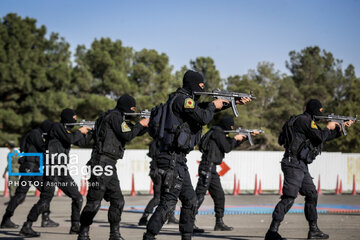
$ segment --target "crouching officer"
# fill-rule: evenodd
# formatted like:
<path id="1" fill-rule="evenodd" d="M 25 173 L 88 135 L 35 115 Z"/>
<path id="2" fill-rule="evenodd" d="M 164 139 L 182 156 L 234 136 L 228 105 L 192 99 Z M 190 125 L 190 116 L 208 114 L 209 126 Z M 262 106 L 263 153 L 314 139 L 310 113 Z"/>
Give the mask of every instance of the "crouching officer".
<path id="1" fill-rule="evenodd" d="M 230 116 L 225 116 L 221 119 L 219 124 L 211 128 L 202 138 L 199 145 L 199 149 L 203 153 L 198 172 L 199 176 L 197 186 L 195 191 L 197 196 L 197 211 L 203 202 L 207 190 L 208 190 L 214 202 L 215 208 L 214 206 L 215 211 L 216 223 L 214 229 L 216 231 L 231 231 L 233 228 L 226 225 L 223 221 L 225 201 L 225 195 L 221 184 L 219 175 L 216 171 L 216 166 L 221 164 L 225 153 L 228 153 L 232 150 L 240 145 L 243 141 L 247 140 L 246 135 L 238 134 L 231 138 L 226 135 L 225 130 L 232 130 L 234 127 L 234 119 Z M 200 229 L 197 229 L 197 232 L 204 232 Z M 254 132 L 254 136 L 260 133 Z"/>
<path id="2" fill-rule="evenodd" d="M 44 185 L 43 176 L 21 176 L 19 184 L 16 190 L 15 195 L 10 201 L 2 220 L 1 228 L 18 228 L 18 225 L 14 224 L 10 219 L 19 205 L 24 202 L 27 192 L 33 184 L 41 193 L 39 201 L 42 204 L 37 204 L 36 207 L 40 209 L 36 210 L 42 213 L 42 218 L 41 227 L 56 227 L 60 225 L 49 218 L 50 211 L 49 205 L 54 193 L 54 187 L 45 187 Z M 20 151 L 24 153 L 45 153 L 47 146 L 47 141 L 48 133 L 52 125 L 52 121 L 46 120 L 41 123 L 39 127 L 33 129 L 24 136 L 20 145 Z M 33 173 L 40 172 L 40 166 L 39 157 L 28 156 L 19 158 L 20 167 L 19 169 L 21 173 Z M 22 234 L 33 236 L 31 231 L 27 233 Z"/>
<path id="3" fill-rule="evenodd" d="M 92 153 L 92 157 L 88 163 L 94 170 L 91 172 L 90 183 L 87 198 L 87 202 L 81 214 L 81 225 L 80 232 L 78 236 L 78 240 L 89 240 L 89 226 L 93 223 L 93 219 L 98 211 L 103 198 L 111 203 L 108 213 L 108 220 L 110 224 L 110 240 L 116 240 L 123 239 L 119 230 L 119 226 L 124 205 L 124 198 L 122 194 L 116 168 L 117 159 L 122 159 L 125 149 L 125 144 L 137 136 L 144 134 L 147 130 L 149 119 L 143 119 L 134 125 L 131 125 L 123 120 L 124 113 L 132 113 L 135 111 L 136 103 L 135 99 L 129 95 L 125 94 L 118 99 L 115 109 L 103 113 L 96 121 L 95 126 L 95 141 Z M 95 174 L 95 168 L 105 170 L 101 175 Z"/>
<path id="4" fill-rule="evenodd" d="M 163 225 L 171 212 L 175 209 L 178 197 L 182 203 L 179 228 L 183 240 L 191 239 L 197 206 L 197 200 L 195 192 L 193 188 L 188 170 L 186 156 L 194 147 L 199 141 L 201 137 L 202 126 L 207 124 L 212 120 L 215 110 L 223 108 L 224 100 L 218 99 L 211 102 L 197 103 L 198 97 L 194 97 L 194 92 L 203 91 L 204 86 L 204 79 L 200 73 L 189 70 L 185 74 L 183 80 L 183 86 L 169 96 L 169 101 L 163 106 L 166 106 L 166 116 L 162 116 L 166 120 L 163 127 L 164 131 L 163 137 L 159 139 L 161 148 L 156 161 L 157 167 L 165 172 L 162 176 L 163 180 L 159 205 L 150 219 L 147 226 L 147 230 L 143 237 L 144 240 L 155 239 L 155 235 L 159 233 Z"/>
<path id="5" fill-rule="evenodd" d="M 150 164 L 150 172 L 149 176 L 150 176 L 153 182 L 153 190 L 154 192 L 153 197 L 148 203 L 141 218 L 140 219 L 138 225 L 141 226 L 146 226 L 148 221 L 147 219 L 149 215 L 153 213 L 154 208 L 159 205 L 162 183 L 162 179 L 161 174 L 163 170 L 159 169 L 157 166 L 156 159 L 157 155 L 159 152 L 159 143 L 156 141 L 152 141 L 149 147 L 149 151 L 148 155 L 152 160 Z M 169 216 L 168 220 L 168 224 L 178 224 L 179 222 L 175 217 L 174 212 L 172 212 Z"/>
<path id="6" fill-rule="evenodd" d="M 318 199 L 317 191 L 307 166 L 312 162 L 321 151 L 322 146 L 325 142 L 341 136 L 341 126 L 335 122 L 328 122 L 327 126 L 322 131 L 314 121 L 314 116 L 318 116 L 322 114 L 322 105 L 319 100 L 313 99 L 306 104 L 306 109 L 304 113 L 300 115 L 291 117 L 284 125 L 281 133 L 279 137 L 279 144 L 285 146 L 285 152 L 281 163 L 281 167 L 284 174 L 283 194 L 280 201 L 275 208 L 272 217 L 272 221 L 269 229 L 265 236 L 265 240 L 284 240 L 278 232 L 279 225 L 283 221 L 285 214 L 290 210 L 299 192 L 305 199 L 305 205 L 304 210 L 306 219 L 309 225 L 308 239 L 328 239 L 329 235 L 325 234 L 318 228 L 317 223 L 318 216 L 316 207 Z M 349 121 L 344 124 L 348 127 L 352 125 L 354 121 Z"/>

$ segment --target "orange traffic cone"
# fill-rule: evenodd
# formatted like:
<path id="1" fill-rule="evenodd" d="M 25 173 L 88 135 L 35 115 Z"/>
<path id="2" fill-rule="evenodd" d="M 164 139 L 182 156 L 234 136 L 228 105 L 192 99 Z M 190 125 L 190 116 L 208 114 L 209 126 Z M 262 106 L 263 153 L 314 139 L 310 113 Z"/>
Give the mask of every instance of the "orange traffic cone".
<path id="1" fill-rule="evenodd" d="M 237 189 L 237 194 L 240 195 L 241 194 L 240 181 L 241 180 L 238 180 Z"/>
<path id="2" fill-rule="evenodd" d="M 236 174 L 234 174 L 234 183 L 233 192 L 233 196 L 236 196 L 237 194 L 237 189 L 236 178 Z"/>
<path id="3" fill-rule="evenodd" d="M 83 178 L 81 178 L 80 185 L 80 191 L 79 191 L 81 195 L 84 195 L 84 189 L 83 182 Z"/>
<path id="4" fill-rule="evenodd" d="M 63 195 L 63 193 L 61 189 L 59 188 L 58 187 L 57 193 L 57 197 L 62 197 Z"/>
<path id="5" fill-rule="evenodd" d="M 136 196 L 135 185 L 134 178 L 134 174 L 132 174 L 132 185 L 131 196 Z"/>
<path id="6" fill-rule="evenodd" d="M 259 184 L 258 193 L 261 194 L 262 194 L 262 188 L 261 183 L 261 179 L 259 179 Z"/>
<path id="7" fill-rule="evenodd" d="M 339 175 L 337 175 L 337 179 L 336 184 L 335 194 L 338 195 L 339 193 Z"/>
<path id="8" fill-rule="evenodd" d="M 35 195 L 37 197 L 41 196 L 40 195 L 40 191 L 37 189 L 36 188 Z"/>
<path id="9" fill-rule="evenodd" d="M 283 193 L 282 179 L 282 175 L 280 173 L 279 176 L 279 195 L 282 195 Z"/>
<path id="10" fill-rule="evenodd" d="M 84 196 L 87 196 L 88 192 L 88 183 L 86 179 L 84 179 Z"/>
<path id="11" fill-rule="evenodd" d="M 342 184 L 342 180 L 340 180 L 339 194 L 342 194 L 343 193 Z"/>
<path id="12" fill-rule="evenodd" d="M 321 195 L 322 193 L 321 188 L 321 184 L 320 175 L 319 173 L 318 184 L 318 188 L 317 192 L 318 190 L 318 195 Z"/>
<path id="13" fill-rule="evenodd" d="M 254 195 L 258 195 L 259 194 L 257 184 L 257 173 L 255 176 L 255 184 L 254 191 Z"/>
<path id="14" fill-rule="evenodd" d="M 154 194 L 153 186 L 153 182 L 151 179 L 150 187 L 149 194 L 152 195 Z"/>
<path id="15" fill-rule="evenodd" d="M 5 179 L 4 194 L 3 195 L 4 197 L 8 197 L 9 195 L 8 181 L 8 177 L 6 174 Z"/>
<path id="16" fill-rule="evenodd" d="M 356 189 L 356 180 L 355 182 L 356 179 L 354 174 L 353 176 L 353 186 L 352 195 L 356 195 L 357 194 Z"/>

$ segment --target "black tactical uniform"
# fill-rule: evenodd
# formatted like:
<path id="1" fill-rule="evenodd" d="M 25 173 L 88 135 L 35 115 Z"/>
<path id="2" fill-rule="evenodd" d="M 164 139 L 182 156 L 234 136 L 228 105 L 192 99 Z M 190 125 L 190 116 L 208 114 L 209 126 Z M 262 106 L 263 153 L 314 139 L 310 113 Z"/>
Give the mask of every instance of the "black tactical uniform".
<path id="1" fill-rule="evenodd" d="M 150 164 L 150 172 L 149 176 L 150 176 L 153 182 L 153 190 L 154 192 L 153 197 L 148 203 L 140 220 L 139 221 L 138 225 L 141 226 L 147 225 L 148 220 L 147 219 L 148 216 L 152 213 L 153 213 L 154 208 L 159 205 L 160 200 L 161 188 L 162 184 L 162 180 L 161 173 L 164 171 L 157 167 L 156 159 L 159 147 L 157 141 L 152 141 L 149 147 L 149 151 L 148 156 L 153 159 L 152 160 Z M 169 216 L 168 220 L 168 224 L 172 223 L 177 224 L 179 223 L 175 216 L 173 211 Z"/>
<path id="2" fill-rule="evenodd" d="M 11 222 L 10 217 L 13 216 L 15 210 L 20 204 L 24 202 L 27 192 L 33 184 L 41 193 L 39 201 L 35 206 L 32 212 L 30 212 L 30 218 L 36 221 L 38 214 L 42 212 L 42 227 L 57 227 L 59 224 L 52 221 L 49 217 L 50 210 L 49 209 L 50 202 L 54 193 L 54 187 L 50 187 L 44 186 L 43 176 L 21 176 L 15 195 L 10 201 L 2 220 L 1 227 L 4 228 L 16 228 L 19 226 Z M 47 146 L 46 140 L 48 131 L 51 129 L 52 123 L 46 119 L 39 127 L 32 130 L 22 139 L 20 148 L 21 152 L 28 153 L 45 153 Z M 39 157 L 33 157 L 27 156 L 19 159 L 20 165 L 20 172 L 25 173 L 31 172 L 35 173 L 40 171 Z"/>
<path id="3" fill-rule="evenodd" d="M 214 230 L 227 231 L 234 229 L 225 225 L 223 221 L 225 200 L 225 195 L 221 184 L 220 177 L 216 171 L 216 166 L 221 164 L 225 153 L 228 153 L 232 150 L 240 145 L 243 141 L 237 141 L 233 138 L 227 137 L 224 130 L 231 130 L 231 127 L 234 126 L 234 119 L 230 116 L 226 116 L 221 119 L 219 126 L 215 126 L 210 129 L 208 133 L 203 136 L 199 145 L 200 149 L 203 153 L 198 172 L 199 177 L 196 189 L 197 200 L 198 198 L 197 209 L 199 209 L 204 200 L 207 189 L 208 190 L 214 202 L 215 210 L 216 224 Z"/>
<path id="4" fill-rule="evenodd" d="M 89 188 L 87 198 L 87 202 L 81 214 L 81 227 L 78 240 L 89 240 L 89 226 L 93 223 L 93 219 L 99 210 L 102 198 L 111 203 L 108 213 L 108 220 L 110 224 L 110 240 L 114 240 L 123 239 L 120 234 L 119 230 L 119 226 L 123 209 L 125 203 L 121 190 L 116 168 L 117 159 L 122 159 L 125 149 L 125 144 L 137 136 L 144 134 L 148 130 L 139 123 L 137 123 L 133 126 L 123 120 L 123 112 L 133 112 L 130 108 L 136 106 L 135 99 L 130 96 L 125 94 L 119 98 L 116 108 L 107 112 L 99 117 L 96 122 L 95 131 L 95 141 L 91 159 L 88 164 L 93 167 L 100 166 L 104 169 L 110 166 L 113 172 L 111 175 L 103 174 L 100 176 L 91 175 Z"/>
<path id="5" fill-rule="evenodd" d="M 72 199 L 71 227 L 70 234 L 73 234 L 79 231 L 80 212 L 82 205 L 82 196 L 79 192 L 78 187 L 68 171 L 67 166 L 69 159 L 69 153 L 72 144 L 82 145 L 86 145 L 86 140 L 83 134 L 78 130 L 74 132 L 70 131 L 71 127 L 65 127 L 65 123 L 74 123 L 77 121 L 73 118 L 76 114 L 72 109 L 66 108 L 61 113 L 61 123 L 54 123 L 49 133 L 49 141 L 48 145 L 49 155 L 48 173 L 45 169 L 44 176 L 44 186 L 57 186 L 68 196 Z M 36 204 L 31 210 L 27 218 L 27 222 L 24 223 L 21 233 L 33 232 L 35 236 L 36 232 L 31 229 L 32 224 L 37 218 L 39 214 Z M 66 154 L 66 159 L 57 157 L 61 154 Z M 88 134 L 90 138 L 92 134 Z"/>
<path id="6" fill-rule="evenodd" d="M 281 167 L 284 174 L 283 194 L 280 201 L 275 208 L 273 214 L 273 220 L 265 238 L 267 240 L 279 240 L 283 239 L 277 232 L 279 226 L 285 215 L 293 205 L 295 199 L 299 193 L 305 197 L 305 208 L 304 210 L 306 219 L 309 223 L 309 228 L 308 239 L 327 239 L 329 236 L 320 231 L 317 225 L 317 211 L 316 209 L 318 196 L 317 191 L 310 174 L 308 170 L 308 164 L 320 153 L 323 143 L 338 137 L 341 135 L 340 129 L 338 127 L 334 130 L 329 130 L 327 127 L 322 130 L 318 127 L 314 121 L 314 116 L 321 115 L 320 109 L 322 106 L 318 100 L 311 100 L 307 103 L 306 110 L 303 114 L 293 117 L 284 125 L 283 130 L 279 138 L 279 144 L 285 145 L 285 153 L 281 163 Z M 290 145 L 286 132 L 292 131 L 292 140 Z M 293 127 L 288 127 L 293 121 Z"/>
<path id="7" fill-rule="evenodd" d="M 164 170 L 163 181 L 163 185 L 161 191 L 160 203 L 155 212 L 150 219 L 147 226 L 147 231 L 144 235 L 143 239 L 152 239 L 159 233 L 169 214 L 175 209 L 178 197 L 182 203 L 179 228 L 182 235 L 182 239 L 191 239 L 197 206 L 197 200 L 195 192 L 192 185 L 186 162 L 186 156 L 200 140 L 201 136 L 202 126 L 207 124 L 212 120 L 216 108 L 213 103 L 198 103 L 194 101 L 192 92 L 203 90 L 199 87 L 199 83 L 203 83 L 203 78 L 199 73 L 192 71 L 187 71 L 184 76 L 183 83 L 183 88 L 178 89 L 175 93 L 171 94 L 169 99 L 173 102 L 170 110 L 172 113 L 167 114 L 170 120 L 166 122 L 167 132 L 162 140 L 160 152 L 157 159 L 157 164 L 158 168 Z"/>

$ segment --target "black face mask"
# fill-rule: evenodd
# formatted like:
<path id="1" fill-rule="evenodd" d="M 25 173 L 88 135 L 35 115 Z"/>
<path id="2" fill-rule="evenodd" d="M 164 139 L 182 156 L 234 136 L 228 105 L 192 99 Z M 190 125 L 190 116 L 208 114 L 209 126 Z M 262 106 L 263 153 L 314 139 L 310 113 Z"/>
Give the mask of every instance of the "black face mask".
<path id="1" fill-rule="evenodd" d="M 183 88 L 190 91 L 191 92 L 203 92 L 204 90 L 199 85 L 200 83 L 204 83 L 204 79 L 202 75 L 200 73 L 190 70 L 189 70 L 184 74 L 183 81 Z"/>
<path id="2" fill-rule="evenodd" d="M 219 125 L 222 129 L 227 130 L 231 130 L 232 128 L 230 127 L 234 126 L 234 121 L 233 117 L 229 116 L 224 116 L 220 121 Z"/>
<path id="3" fill-rule="evenodd" d="M 117 109 L 121 112 L 126 113 L 132 113 L 135 111 L 131 110 L 132 107 L 136 107 L 136 100 L 131 96 L 127 94 L 124 94 L 119 98 L 117 102 L 116 109 Z"/>
<path id="4" fill-rule="evenodd" d="M 312 117 L 315 116 L 320 116 L 323 114 L 320 111 L 320 110 L 322 107 L 322 105 L 320 101 L 316 99 L 311 99 L 311 101 L 310 99 L 306 105 L 306 109 L 305 112 L 309 113 Z"/>
<path id="5" fill-rule="evenodd" d="M 73 118 L 76 114 L 77 113 L 73 110 L 69 108 L 64 109 L 61 113 L 61 123 L 76 123 L 76 120 Z"/>

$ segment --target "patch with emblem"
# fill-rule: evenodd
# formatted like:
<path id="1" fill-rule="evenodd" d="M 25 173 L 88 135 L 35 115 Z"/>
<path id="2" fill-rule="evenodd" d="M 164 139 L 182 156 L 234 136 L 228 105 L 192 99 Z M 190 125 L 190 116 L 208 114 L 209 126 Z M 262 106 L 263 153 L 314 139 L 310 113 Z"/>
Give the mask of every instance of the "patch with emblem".
<path id="1" fill-rule="evenodd" d="M 131 131 L 130 127 L 129 127 L 125 121 L 124 121 L 121 125 L 122 132 L 127 132 Z"/>
<path id="2" fill-rule="evenodd" d="M 72 132 L 69 130 L 67 130 L 67 133 L 70 134 Z"/>
<path id="3" fill-rule="evenodd" d="M 186 98 L 184 104 L 184 108 L 194 109 L 193 108 L 195 107 L 195 103 L 193 99 L 191 98 Z"/>
<path id="4" fill-rule="evenodd" d="M 318 128 L 315 122 L 313 121 L 311 121 L 311 128 L 315 129 L 319 129 Z"/>

